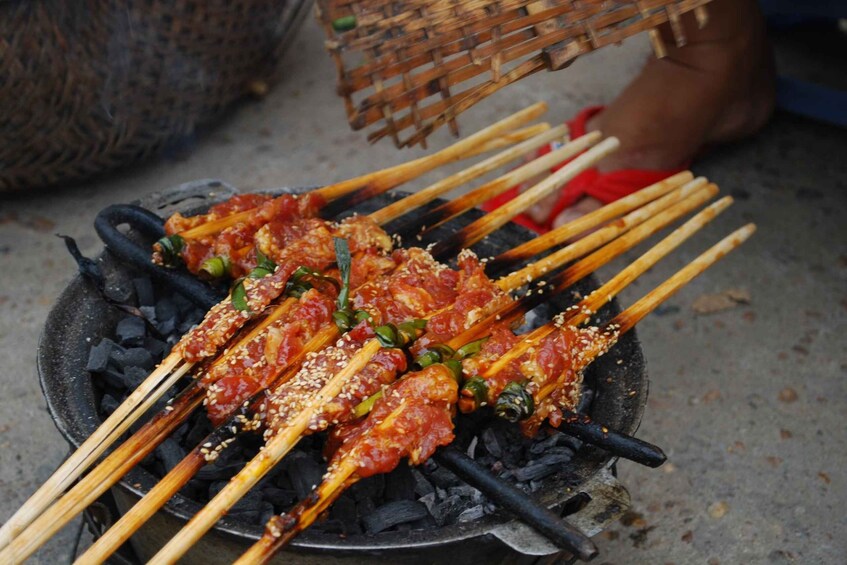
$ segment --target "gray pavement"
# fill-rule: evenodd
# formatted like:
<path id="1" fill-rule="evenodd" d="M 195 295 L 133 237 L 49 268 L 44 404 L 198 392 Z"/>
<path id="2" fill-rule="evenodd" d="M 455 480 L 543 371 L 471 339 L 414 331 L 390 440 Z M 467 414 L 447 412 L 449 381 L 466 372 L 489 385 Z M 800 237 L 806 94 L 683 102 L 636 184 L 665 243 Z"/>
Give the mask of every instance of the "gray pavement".
<path id="1" fill-rule="evenodd" d="M 639 330 L 652 378 L 651 397 L 639 435 L 666 448 L 670 461 L 657 471 L 622 462 L 618 474 L 633 496 L 633 510 L 624 520 L 599 536 L 600 563 L 844 563 L 847 552 L 847 480 L 844 470 L 847 460 L 847 353 L 843 336 L 847 328 L 847 165 L 847 132 L 780 113 L 756 139 L 715 151 L 695 164 L 695 173 L 707 175 L 738 200 L 735 206 L 624 294 L 622 302 L 628 304 L 724 234 L 747 221 L 757 221 L 760 230 L 750 242 L 671 300 L 669 306 L 642 323 Z M 94 182 L 0 200 L 0 409 L 0 520 L 9 516 L 64 457 L 66 446 L 48 416 L 35 375 L 36 343 L 48 309 L 76 269 L 54 232 L 74 236 L 85 254 L 94 255 L 101 249 L 91 224 L 99 209 L 197 178 L 221 178 L 245 190 L 326 183 L 406 160 L 419 151 L 397 152 L 388 142 L 368 147 L 363 135 L 348 130 L 340 101 L 333 92 L 333 67 L 323 52 L 318 28 L 309 21 L 283 64 L 285 79 L 266 99 L 241 105 L 227 119 L 198 138 L 190 154 L 180 158 L 164 156 Z M 584 58 L 564 72 L 539 75 L 505 90 L 461 118 L 465 134 L 539 99 L 550 102 L 549 121 L 561 121 L 586 105 L 610 100 L 638 69 L 648 48 L 641 38 Z M 741 288 L 749 292 L 751 303 L 710 315 L 695 314 L 692 305 L 699 295 Z M 62 563 L 71 556 L 75 530 L 69 528 L 36 556 L 36 562 Z M 443 131 L 432 140 L 437 149 L 451 142 Z M 420 180 L 418 187 L 445 174 L 441 172 Z"/>

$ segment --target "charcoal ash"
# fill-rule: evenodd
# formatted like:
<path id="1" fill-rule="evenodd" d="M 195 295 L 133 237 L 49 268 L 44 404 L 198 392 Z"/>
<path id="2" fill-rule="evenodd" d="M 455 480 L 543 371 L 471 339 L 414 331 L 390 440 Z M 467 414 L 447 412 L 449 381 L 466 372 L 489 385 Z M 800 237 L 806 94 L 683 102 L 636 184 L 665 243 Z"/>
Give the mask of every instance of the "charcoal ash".
<path id="1" fill-rule="evenodd" d="M 334 504 L 326 517 L 313 526 L 313 530 L 342 535 L 376 535 L 383 532 L 417 530 L 477 520 L 495 511 L 496 506 L 450 471 L 431 460 L 418 467 L 410 467 L 404 462 L 392 473 L 370 477 L 355 484 Z M 101 415 L 106 418 L 170 351 L 182 334 L 200 321 L 204 313 L 181 296 L 168 293 L 147 278 L 140 277 L 132 280 L 134 292 L 131 306 L 141 310 L 150 324 L 131 314 L 119 320 L 113 335 L 92 345 L 87 364 L 100 400 Z M 457 440 L 457 446 L 502 478 L 511 481 L 524 492 L 531 493 L 543 488 L 546 480 L 569 462 L 581 445 L 580 441 L 554 429 L 543 428 L 536 438 L 525 438 L 516 426 L 487 414 L 480 414 L 472 425 L 460 421 L 458 428 L 480 430 Z M 310 493 L 326 471 L 323 449 L 325 433 L 306 438 L 228 514 L 232 517 L 262 526 L 272 514 L 284 513 Z M 213 497 L 262 447 L 260 434 L 242 434 L 181 489 L 181 494 L 201 504 Z M 141 462 L 141 466 L 159 478 L 163 476 L 214 429 L 202 410 L 197 410 L 173 435 Z M 588 390 L 579 411 L 587 411 L 592 395 Z M 181 390 L 190 380 L 184 379 L 171 392 Z M 140 420 L 130 427 L 136 432 L 144 423 Z"/>

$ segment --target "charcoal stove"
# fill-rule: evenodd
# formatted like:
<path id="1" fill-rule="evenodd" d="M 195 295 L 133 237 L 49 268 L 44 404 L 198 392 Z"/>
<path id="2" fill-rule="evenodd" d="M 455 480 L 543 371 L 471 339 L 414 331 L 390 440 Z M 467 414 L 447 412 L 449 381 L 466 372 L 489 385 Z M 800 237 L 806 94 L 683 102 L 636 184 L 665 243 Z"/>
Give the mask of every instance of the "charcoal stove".
<path id="1" fill-rule="evenodd" d="M 309 530 L 278 557 L 278 562 L 325 563 L 386 562 L 395 563 L 427 563 L 448 555 L 455 563 L 532 563 L 571 557 L 509 513 L 498 511 L 472 521 L 421 530 L 387 532 L 371 536 L 341 536 Z M 60 432 L 75 449 L 100 423 L 95 388 L 85 367 L 91 343 L 113 335 L 120 314 L 103 301 L 98 291 L 79 276 L 67 286 L 48 318 L 38 351 L 39 373 L 48 408 Z M 629 494 L 613 475 L 616 457 L 586 444 L 533 494 L 537 501 L 557 512 L 568 514 L 568 521 L 589 536 L 595 535 L 629 509 Z M 607 354 L 596 361 L 586 375 L 586 382 L 595 395 L 585 414 L 613 430 L 633 435 L 640 424 L 648 393 L 648 380 L 640 345 L 631 331 Z M 226 517 L 185 557 L 183 563 L 230 563 L 260 537 L 263 527 Z M 178 494 L 132 538 L 130 546 L 117 559 L 148 560 L 199 507 L 198 503 Z M 219 180 L 196 181 L 153 196 L 139 204 L 164 217 L 176 211 L 195 213 L 234 194 L 235 189 Z M 132 470 L 87 517 L 95 529 L 107 526 L 149 490 L 157 478 L 142 468 Z M 511 223 L 475 246 L 481 257 L 492 255 L 531 237 L 531 233 Z M 126 286 L 132 271 L 107 251 L 97 258 L 110 287 Z M 433 233 L 433 240 L 441 239 L 482 214 L 475 210 Z M 394 196 L 381 196 L 356 207 L 357 212 L 367 213 L 384 205 Z M 604 321 L 620 311 L 613 300 L 597 316 Z M 573 290 L 585 294 L 599 285 L 592 276 Z M 131 233 L 132 237 L 149 244 L 149 238 Z"/>

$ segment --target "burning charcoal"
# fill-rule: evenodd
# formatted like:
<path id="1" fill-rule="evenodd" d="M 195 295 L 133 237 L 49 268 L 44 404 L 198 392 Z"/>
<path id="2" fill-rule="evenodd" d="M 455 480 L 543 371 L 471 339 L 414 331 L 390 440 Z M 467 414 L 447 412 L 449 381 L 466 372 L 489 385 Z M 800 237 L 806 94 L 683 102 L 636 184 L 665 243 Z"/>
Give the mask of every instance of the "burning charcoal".
<path id="1" fill-rule="evenodd" d="M 168 438 L 159 445 L 155 451 L 157 457 L 159 458 L 167 472 L 174 468 L 185 456 L 185 452 L 175 439 Z"/>
<path id="2" fill-rule="evenodd" d="M 365 527 L 366 532 L 370 534 L 375 534 L 397 525 L 422 519 L 428 514 L 426 506 L 416 501 L 404 500 L 398 500 L 381 506 L 371 513 L 363 517 L 362 521 Z"/>
<path id="3" fill-rule="evenodd" d="M 135 290 L 138 306 L 153 306 L 155 303 L 155 296 L 151 279 L 145 277 L 133 279 L 132 282 Z"/>
<path id="4" fill-rule="evenodd" d="M 144 321 L 140 318 L 135 316 L 129 316 L 119 320 L 116 330 L 116 335 L 122 345 L 130 347 L 136 347 L 142 345 L 146 334 L 146 329 Z"/>
<path id="5" fill-rule="evenodd" d="M 142 347 L 136 347 L 128 349 L 112 351 L 112 359 L 119 368 L 124 371 L 131 367 L 136 368 L 140 368 L 148 371 L 152 370 L 155 365 L 152 355 L 149 351 Z"/>
<path id="6" fill-rule="evenodd" d="M 89 350 L 89 358 L 85 369 L 92 372 L 101 372 L 105 371 L 111 358 L 113 351 L 122 348 L 108 338 L 103 338 L 100 343 Z"/>
<path id="7" fill-rule="evenodd" d="M 334 520 L 338 521 L 341 525 L 341 531 L 338 533 L 351 534 L 357 534 L 361 533 L 361 529 L 359 525 L 355 501 L 350 496 L 341 496 L 333 505 L 330 512 L 330 517 Z"/>
<path id="8" fill-rule="evenodd" d="M 456 521 L 460 523 L 463 522 L 467 522 L 479 519 L 485 515 L 484 507 L 481 503 L 479 505 L 469 508 L 461 512 L 457 517 Z"/>
<path id="9" fill-rule="evenodd" d="M 374 475 L 356 483 L 350 490 L 351 493 L 357 501 L 367 498 L 374 499 L 381 499 L 383 495 L 385 483 L 385 479 L 384 475 L 378 474 L 379 475 Z"/>
<path id="10" fill-rule="evenodd" d="M 321 466 L 309 456 L 301 452 L 294 452 L 287 459 L 286 469 L 295 491 L 300 499 L 304 498 L 310 494 L 316 485 L 320 484 L 322 477 L 324 471 Z"/>
<path id="11" fill-rule="evenodd" d="M 414 491 L 417 496 L 422 497 L 435 492 L 433 485 L 416 469 L 412 467 L 411 471 L 414 481 Z"/>
<path id="12" fill-rule="evenodd" d="M 298 499 L 296 494 L 293 490 L 287 489 L 283 489 L 270 486 L 262 489 L 262 494 L 264 499 L 273 504 L 275 508 L 282 509 L 289 509 Z"/>
<path id="13" fill-rule="evenodd" d="M 400 465 L 392 472 L 387 475 L 385 481 L 384 498 L 387 501 L 404 500 L 410 500 L 414 498 L 415 486 L 415 480 L 408 465 Z"/>
<path id="14" fill-rule="evenodd" d="M 449 470 L 443 467 L 438 467 L 428 475 L 434 484 L 440 487 L 445 488 L 461 484 L 461 480 Z"/>

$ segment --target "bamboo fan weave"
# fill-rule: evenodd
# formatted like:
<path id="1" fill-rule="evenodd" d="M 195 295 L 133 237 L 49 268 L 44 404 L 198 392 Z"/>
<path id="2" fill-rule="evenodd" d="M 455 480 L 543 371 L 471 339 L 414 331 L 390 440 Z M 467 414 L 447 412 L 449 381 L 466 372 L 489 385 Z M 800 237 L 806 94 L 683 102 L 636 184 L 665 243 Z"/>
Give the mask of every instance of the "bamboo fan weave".
<path id="1" fill-rule="evenodd" d="M 458 135 L 457 115 L 507 85 L 545 69 L 557 70 L 566 66 L 578 56 L 647 30 L 657 56 L 665 54 L 656 26 L 670 21 L 675 43 L 686 43 L 680 15 L 693 11 L 699 25 L 705 25 L 707 18 L 704 6 L 708 0 L 317 0 L 316 13 L 327 35 L 326 46 L 337 67 L 339 94 L 343 97 L 350 126 L 356 130 L 373 126 L 367 140 L 374 142 L 390 136 L 398 148 L 425 144 L 426 136 L 446 123 L 454 135 Z"/>

